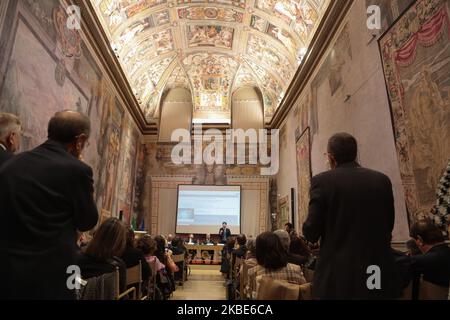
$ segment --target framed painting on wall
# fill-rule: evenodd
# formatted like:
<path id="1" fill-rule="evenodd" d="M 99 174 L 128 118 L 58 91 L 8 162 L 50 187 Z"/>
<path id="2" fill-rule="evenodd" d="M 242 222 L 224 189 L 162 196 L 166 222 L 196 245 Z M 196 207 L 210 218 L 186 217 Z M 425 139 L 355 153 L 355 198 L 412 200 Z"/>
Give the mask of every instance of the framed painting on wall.
<path id="1" fill-rule="evenodd" d="M 382 37 L 379 42 L 385 79 L 390 103 L 395 142 L 398 156 L 399 165 L 410 223 L 423 216 L 429 216 L 432 208 L 436 201 L 436 189 L 450 157 L 450 74 L 450 19 L 449 1 L 441 0 L 418 0 L 407 9 L 404 13 Z"/>
<path id="2" fill-rule="evenodd" d="M 308 212 L 309 200 L 310 188 L 312 175 L 311 160 L 311 144 L 310 129 L 308 126 L 303 132 L 297 140 L 296 145 L 297 176 L 297 181 L 298 185 L 297 192 L 297 204 L 298 202 L 297 215 L 298 227 L 301 229 L 302 226 L 307 217 Z"/>

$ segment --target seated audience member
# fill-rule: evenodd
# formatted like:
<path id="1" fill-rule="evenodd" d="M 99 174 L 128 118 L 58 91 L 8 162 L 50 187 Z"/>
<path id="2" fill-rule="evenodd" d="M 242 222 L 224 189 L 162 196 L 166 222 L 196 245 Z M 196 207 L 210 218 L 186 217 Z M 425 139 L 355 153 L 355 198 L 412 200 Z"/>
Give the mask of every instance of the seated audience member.
<path id="1" fill-rule="evenodd" d="M 240 275 L 241 275 L 243 271 L 244 265 L 245 264 L 247 268 L 247 275 L 249 270 L 255 267 L 258 263 L 256 257 L 256 241 L 253 239 L 249 239 L 247 242 L 247 252 L 245 257 L 245 261 L 242 263 L 241 267 L 237 276 L 238 282 L 236 285 L 236 288 L 239 288 L 240 284 Z M 249 287 L 248 282 L 247 282 L 243 284 L 244 292 L 240 293 L 242 297 L 248 297 L 251 295 L 247 292 L 249 291 Z"/>
<path id="2" fill-rule="evenodd" d="M 184 269 L 187 270 L 187 261 L 189 254 L 183 243 L 182 239 L 179 237 L 175 237 L 172 241 L 172 251 L 173 255 L 179 255 L 183 254 L 184 256 L 185 263 L 184 264 Z M 180 281 L 182 277 L 183 273 L 183 261 L 179 261 L 181 262 L 176 262 L 176 267 L 177 265 L 179 271 L 175 272 L 174 277 L 176 281 Z"/>
<path id="3" fill-rule="evenodd" d="M 168 249 L 170 249 L 171 251 L 172 247 L 172 241 L 174 238 L 175 237 L 171 234 L 170 233 L 167 237 L 167 245 Z"/>
<path id="4" fill-rule="evenodd" d="M 169 250 L 166 250 L 166 239 L 161 235 L 154 237 L 156 244 L 156 248 L 155 255 L 166 267 L 164 272 L 160 272 L 159 276 L 163 279 L 164 283 L 161 282 L 161 290 L 167 299 L 175 289 L 175 282 L 173 273 L 174 271 L 173 266 L 173 262 L 169 255 Z"/>
<path id="5" fill-rule="evenodd" d="M 0 168 L 0 273 L 2 277 L 2 287 L 0 291 L 0 299 L 16 299 L 63 300 L 76 298 L 75 292 L 67 287 L 67 268 L 72 265 L 76 265 L 77 255 L 77 230 L 84 232 L 94 227 L 98 220 L 98 212 L 94 199 L 93 176 L 92 169 L 80 160 L 91 131 L 90 121 L 88 117 L 80 113 L 72 111 L 57 112 L 48 123 L 48 140 L 33 150 L 24 152 L 5 162 Z"/>
<path id="6" fill-rule="evenodd" d="M 415 275 L 423 275 L 423 279 L 426 281 L 442 287 L 450 287 L 450 249 L 445 242 L 445 239 L 442 233 L 432 220 L 428 219 L 417 221 L 411 228 L 411 236 L 415 241 L 418 247 L 423 254 L 410 257 L 411 269 Z"/>
<path id="7" fill-rule="evenodd" d="M 288 263 L 291 263 L 300 266 L 304 265 L 308 261 L 308 257 L 305 257 L 298 255 L 289 252 L 290 244 L 291 240 L 288 232 L 284 230 L 278 230 L 274 232 L 279 238 L 281 242 L 283 247 L 287 254 Z"/>
<path id="8" fill-rule="evenodd" d="M 83 232 L 77 231 L 77 245 L 80 251 L 84 251 L 89 243 L 92 239 L 92 237 L 88 234 L 85 232 Z"/>
<path id="9" fill-rule="evenodd" d="M 165 238 L 161 235 L 159 235 L 155 237 L 154 240 L 156 244 L 155 256 L 166 266 L 167 266 L 167 257 L 166 242 Z"/>
<path id="10" fill-rule="evenodd" d="M 167 271 L 166 265 L 163 264 L 157 256 L 157 251 L 159 250 L 162 251 L 161 248 L 165 243 L 165 239 L 161 236 L 156 236 L 154 240 L 150 235 L 146 235 L 140 239 L 137 244 L 138 249 L 142 251 L 148 263 L 155 263 L 156 283 L 158 288 L 158 292 L 161 293 L 161 297 L 157 299 L 167 299 L 174 290 L 174 285 L 173 280 L 170 276 Z M 160 248 L 158 249 L 158 241 Z M 164 253 L 164 257 L 167 255 Z M 158 240 L 156 241 L 156 237 Z"/>
<path id="11" fill-rule="evenodd" d="M 288 258 L 286 249 L 283 246 L 278 236 L 272 232 L 265 232 L 258 236 L 256 240 L 256 257 L 258 265 L 248 271 L 249 280 L 252 290 L 251 296 L 255 298 L 258 286 L 257 281 L 257 277 L 265 276 L 277 280 L 281 280 L 300 285 L 307 283 L 299 266 L 288 263 Z"/>
<path id="12" fill-rule="evenodd" d="M 126 291 L 126 266 L 122 259 L 119 258 L 124 252 L 126 244 L 126 228 L 120 220 L 116 218 L 110 218 L 101 224 L 85 251 L 79 258 L 78 265 L 80 266 L 82 278 L 87 279 L 99 276 L 103 274 L 114 272 L 119 267 L 120 287 L 120 292 Z"/>
<path id="13" fill-rule="evenodd" d="M 237 247 L 232 250 L 232 254 L 233 254 L 238 258 L 245 258 L 245 256 L 247 252 L 247 245 L 246 247 L 247 240 L 245 235 L 244 234 L 240 234 L 236 239 Z"/>
<path id="14" fill-rule="evenodd" d="M 235 237 L 228 237 L 226 241 L 226 243 L 222 252 L 221 273 L 226 275 L 228 277 L 230 272 L 231 262 L 231 255 L 235 245 L 236 241 Z"/>
<path id="15" fill-rule="evenodd" d="M 285 228 L 284 230 L 290 234 L 293 232 L 295 232 L 294 225 L 291 223 L 287 223 L 285 224 Z"/>
<path id="16" fill-rule="evenodd" d="M 303 240 L 299 237 L 291 237 L 291 239 L 288 252 L 289 252 L 289 256 L 295 256 L 298 260 L 300 262 L 304 265 L 308 263 L 312 257 L 312 253 L 308 246 L 307 245 L 304 240 Z"/>
<path id="17" fill-rule="evenodd" d="M 421 255 L 422 253 L 417 245 L 415 240 L 413 239 L 411 239 L 406 242 L 407 251 L 407 255 L 410 256 L 414 256 Z"/>
<path id="18" fill-rule="evenodd" d="M 413 275 L 411 271 L 410 264 L 407 257 L 408 257 L 407 253 L 402 252 L 398 250 L 392 249 L 392 255 L 393 253 L 395 263 L 398 270 L 398 274 L 400 278 L 401 282 L 400 283 L 401 287 L 403 290 L 407 288 L 411 283 L 412 280 L 413 282 Z"/>
<path id="19" fill-rule="evenodd" d="M 180 237 L 176 237 L 172 239 L 171 246 L 173 254 L 174 255 L 186 254 L 186 249 L 184 246 L 182 239 Z"/>
<path id="20" fill-rule="evenodd" d="M 253 239 L 251 239 L 247 241 L 247 249 L 248 249 L 245 259 L 246 257 L 245 263 L 248 265 L 249 269 L 257 265 L 256 252 L 256 241 Z"/>
<path id="21" fill-rule="evenodd" d="M 17 116 L 7 113 L 0 113 L 0 166 L 8 160 L 13 157 L 14 153 L 19 150 L 20 146 L 21 128 L 21 123 Z"/>
<path id="22" fill-rule="evenodd" d="M 150 275 L 150 268 L 141 250 L 136 249 L 134 243 L 135 239 L 135 235 L 133 229 L 129 227 L 127 231 L 126 247 L 121 257 L 125 264 L 127 268 L 135 267 L 141 262 L 142 276 L 142 281 L 147 282 Z"/>
<path id="23" fill-rule="evenodd" d="M 149 235 L 145 235 L 140 239 L 138 240 L 137 245 L 137 249 L 141 251 L 143 253 L 147 263 L 151 263 L 155 262 L 156 272 L 161 271 L 165 269 L 165 265 L 155 256 L 156 247 L 156 243 L 153 238 Z"/>

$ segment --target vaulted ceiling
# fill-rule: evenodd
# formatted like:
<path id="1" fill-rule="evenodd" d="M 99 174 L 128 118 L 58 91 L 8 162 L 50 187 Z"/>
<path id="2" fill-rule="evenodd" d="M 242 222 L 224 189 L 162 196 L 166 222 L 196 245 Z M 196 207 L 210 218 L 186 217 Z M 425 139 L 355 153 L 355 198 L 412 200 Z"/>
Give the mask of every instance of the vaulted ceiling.
<path id="1" fill-rule="evenodd" d="M 231 98 L 234 91 L 245 86 L 259 87 L 264 101 L 264 115 L 267 123 L 271 120 L 307 50 L 309 43 L 330 0 L 169 0 L 91 0 L 104 30 L 140 105 L 141 110 L 148 122 L 154 122 L 159 116 L 160 99 L 164 92 L 171 88 L 181 87 L 189 89 L 192 94 L 194 122 L 215 123 L 229 123 L 231 118 Z"/>

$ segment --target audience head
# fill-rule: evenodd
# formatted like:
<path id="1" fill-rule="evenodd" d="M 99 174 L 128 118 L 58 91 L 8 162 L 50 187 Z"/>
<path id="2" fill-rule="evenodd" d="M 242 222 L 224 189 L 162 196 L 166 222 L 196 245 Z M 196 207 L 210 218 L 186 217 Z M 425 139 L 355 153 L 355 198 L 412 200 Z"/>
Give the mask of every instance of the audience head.
<path id="1" fill-rule="evenodd" d="M 347 133 L 339 133 L 334 135 L 329 139 L 328 143 L 327 152 L 328 160 L 332 169 L 333 169 L 340 165 L 356 161 L 357 157 L 358 148 L 356 139 L 351 135 Z"/>
<path id="2" fill-rule="evenodd" d="M 227 237 L 226 243 L 226 247 L 230 250 L 232 250 L 234 247 L 236 243 L 236 238 L 234 237 L 229 237 L 228 239 Z"/>
<path id="3" fill-rule="evenodd" d="M 241 235 L 238 235 L 236 239 L 237 243 L 240 246 L 246 245 L 247 241 L 247 239 L 245 235 L 243 234 L 239 234 Z"/>
<path id="4" fill-rule="evenodd" d="M 116 218 L 110 218 L 103 222 L 100 226 L 96 232 L 93 238 L 89 244 L 85 253 L 96 258 L 99 260 L 106 260 L 110 259 L 114 257 L 120 257 L 125 249 L 126 243 L 126 235 L 127 231 L 126 228 L 120 220 Z"/>
<path id="5" fill-rule="evenodd" d="M 140 238 L 137 243 L 137 249 L 138 249 L 146 256 L 153 255 L 156 250 L 156 243 L 153 238 L 149 235 L 147 234 Z"/>
<path id="6" fill-rule="evenodd" d="M 179 237 L 175 237 L 171 242 L 172 247 L 181 247 L 183 244 L 183 242 L 181 238 Z"/>
<path id="7" fill-rule="evenodd" d="M 161 235 L 159 235 L 154 238 L 156 245 L 156 254 L 155 254 L 161 261 L 165 258 L 164 257 L 166 246 L 166 242 L 165 238 Z"/>
<path id="8" fill-rule="evenodd" d="M 421 252 L 426 253 L 434 246 L 445 242 L 444 236 L 442 232 L 434 223 L 431 219 L 422 219 L 413 224 L 410 232 L 410 236 L 414 239 L 417 245 Z"/>
<path id="9" fill-rule="evenodd" d="M 21 123 L 18 117 L 12 114 L 8 113 L 0 113 L 0 143 L 10 152 L 14 153 L 20 149 L 21 135 Z"/>
<path id="10" fill-rule="evenodd" d="M 292 223 L 286 223 L 284 227 L 285 227 L 285 231 L 289 233 L 292 233 L 290 232 L 294 231 L 294 227 Z"/>
<path id="11" fill-rule="evenodd" d="M 291 240 L 289 248 L 289 252 L 293 254 L 304 256 L 309 256 L 313 253 L 311 251 L 305 242 L 299 237 L 291 237 Z"/>
<path id="12" fill-rule="evenodd" d="M 299 237 L 298 233 L 296 232 L 298 231 L 292 230 L 293 231 L 289 232 L 289 235 L 291 239 L 294 238 L 295 238 Z"/>
<path id="13" fill-rule="evenodd" d="M 77 244 L 78 248 L 82 250 L 84 252 L 93 237 L 87 232 L 83 232 L 77 231 Z"/>
<path id="14" fill-rule="evenodd" d="M 267 269 L 276 270 L 287 266 L 287 253 L 282 244 L 278 236 L 272 232 L 266 232 L 259 235 L 256 240 L 256 257 L 258 264 L 262 266 Z"/>
<path id="15" fill-rule="evenodd" d="M 284 249 L 288 252 L 290 244 L 290 237 L 288 232 L 284 230 L 278 230 L 273 233 L 278 236 L 281 242 Z"/>
<path id="16" fill-rule="evenodd" d="M 246 258 L 248 259 L 252 258 L 256 258 L 256 241 L 253 239 L 249 239 L 247 242 L 247 254 Z"/>
<path id="17" fill-rule="evenodd" d="M 408 250 L 408 252 L 410 256 L 414 256 L 422 254 L 422 253 L 417 245 L 415 240 L 413 239 L 411 239 L 406 242 L 406 246 Z"/>
<path id="18" fill-rule="evenodd" d="M 167 239 L 168 243 L 171 243 L 174 238 L 175 237 L 171 234 L 168 234 Z"/>
<path id="19" fill-rule="evenodd" d="M 85 147 L 89 138 L 91 129 L 90 120 L 86 115 L 75 111 L 63 111 L 61 112 L 57 112 L 51 119 L 48 126 L 48 137 L 49 139 L 60 143 L 66 146 L 68 152 L 74 156 L 80 158 L 83 150 Z"/>
<path id="20" fill-rule="evenodd" d="M 135 235 L 134 231 L 131 227 L 127 227 L 127 231 L 126 246 L 130 247 L 134 247 Z"/>

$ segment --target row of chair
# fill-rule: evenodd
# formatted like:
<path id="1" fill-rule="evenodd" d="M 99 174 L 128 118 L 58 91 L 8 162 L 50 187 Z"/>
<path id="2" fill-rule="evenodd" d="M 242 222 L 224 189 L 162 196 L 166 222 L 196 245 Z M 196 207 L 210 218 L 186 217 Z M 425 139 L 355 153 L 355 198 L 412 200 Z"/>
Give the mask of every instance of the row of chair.
<path id="1" fill-rule="evenodd" d="M 149 263 L 152 273 L 147 284 L 145 285 L 142 277 L 142 265 L 140 263 L 134 267 L 128 268 L 126 272 L 126 289 L 124 292 L 120 292 L 120 282 L 119 269 L 117 266 L 114 272 L 105 274 L 82 281 L 83 285 L 77 292 L 78 299 L 83 300 L 121 300 L 125 299 L 138 300 L 154 300 L 156 292 L 156 281 L 157 277 L 156 262 L 152 263 Z M 143 290 L 144 284 L 146 288 L 147 295 L 143 296 Z"/>
<path id="2" fill-rule="evenodd" d="M 274 280 L 268 277 L 262 277 L 257 280 L 259 283 L 256 300 L 313 300 L 312 287 L 312 283 L 307 283 L 303 285 L 297 285 L 286 282 L 287 281 Z M 439 286 L 421 279 L 419 285 L 419 300 L 446 300 L 450 298 L 450 293 L 449 288 Z M 412 282 L 404 291 L 399 300 L 412 300 Z"/>

